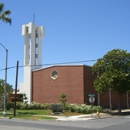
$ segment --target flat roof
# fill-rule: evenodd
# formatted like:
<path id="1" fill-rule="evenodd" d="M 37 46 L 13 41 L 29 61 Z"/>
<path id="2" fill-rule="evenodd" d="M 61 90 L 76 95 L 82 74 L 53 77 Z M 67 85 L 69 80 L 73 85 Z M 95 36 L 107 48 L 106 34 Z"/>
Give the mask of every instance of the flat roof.
<path id="1" fill-rule="evenodd" d="M 70 64 L 72 65 L 68 64 L 69 65 L 64 64 L 62 65 L 53 65 L 46 67 L 34 70 L 32 71 L 39 71 L 40 70 L 49 68 L 54 67 L 62 67 L 75 66 L 80 66 L 93 67 L 88 65 L 82 64 L 76 64 L 74 65 Z"/>

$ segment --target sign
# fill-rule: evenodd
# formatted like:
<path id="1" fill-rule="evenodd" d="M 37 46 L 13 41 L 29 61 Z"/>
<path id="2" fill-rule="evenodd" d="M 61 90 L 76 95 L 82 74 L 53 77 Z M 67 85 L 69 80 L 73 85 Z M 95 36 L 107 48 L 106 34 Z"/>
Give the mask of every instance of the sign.
<path id="1" fill-rule="evenodd" d="M 90 98 L 89 96 L 89 101 L 90 103 L 94 103 L 95 99 L 94 95 L 93 97 L 92 95 Z"/>
<path id="2" fill-rule="evenodd" d="M 87 95 L 90 97 L 94 97 L 95 95 L 91 93 Z"/>
<path id="3" fill-rule="evenodd" d="M 4 91 L 3 96 L 7 96 L 7 92 L 5 92 Z"/>

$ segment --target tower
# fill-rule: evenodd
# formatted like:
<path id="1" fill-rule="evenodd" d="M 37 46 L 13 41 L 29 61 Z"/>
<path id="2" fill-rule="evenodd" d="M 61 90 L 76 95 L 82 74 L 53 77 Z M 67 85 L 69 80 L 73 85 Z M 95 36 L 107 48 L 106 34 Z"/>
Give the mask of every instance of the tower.
<path id="1" fill-rule="evenodd" d="M 20 90 L 23 93 L 25 93 L 28 99 L 28 103 L 31 103 L 32 99 L 32 71 L 36 69 L 38 69 L 42 67 L 42 39 L 44 35 L 44 30 L 42 26 L 38 26 L 35 24 L 31 22 L 29 24 L 23 25 L 22 26 L 22 34 L 25 38 L 24 47 L 24 82 L 21 87 Z"/>

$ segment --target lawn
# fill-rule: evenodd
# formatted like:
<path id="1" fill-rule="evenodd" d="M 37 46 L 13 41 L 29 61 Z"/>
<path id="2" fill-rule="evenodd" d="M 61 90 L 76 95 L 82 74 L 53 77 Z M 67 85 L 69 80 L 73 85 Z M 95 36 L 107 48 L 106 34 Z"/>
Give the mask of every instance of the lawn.
<path id="1" fill-rule="evenodd" d="M 50 110 L 16 110 L 16 116 L 14 117 L 14 111 L 12 110 L 8 110 L 6 111 L 7 113 L 7 117 L 11 119 L 11 118 L 21 118 L 28 119 L 37 120 L 42 119 L 51 120 L 58 119 L 54 117 L 49 117 L 46 115 L 51 115 L 52 111 Z M 4 116 L 2 115 L 3 111 L 0 110 L 0 116 Z"/>
<path id="2" fill-rule="evenodd" d="M 14 117 L 14 111 L 12 110 L 7 110 L 6 113 L 7 113 L 7 117 L 11 119 L 11 118 L 21 118 L 26 119 L 39 120 L 39 119 L 43 120 L 41 119 L 45 120 L 43 119 L 48 120 L 53 120 L 57 119 L 55 116 L 55 115 L 62 116 L 67 116 L 78 115 L 82 113 L 77 113 L 66 111 L 65 110 L 63 114 L 53 114 L 51 110 L 16 110 L 16 116 Z M 4 113 L 2 112 L 4 111 L 0 110 L 0 116 L 4 116 L 2 114 Z M 54 116 L 55 117 L 48 117 L 48 115 Z"/>

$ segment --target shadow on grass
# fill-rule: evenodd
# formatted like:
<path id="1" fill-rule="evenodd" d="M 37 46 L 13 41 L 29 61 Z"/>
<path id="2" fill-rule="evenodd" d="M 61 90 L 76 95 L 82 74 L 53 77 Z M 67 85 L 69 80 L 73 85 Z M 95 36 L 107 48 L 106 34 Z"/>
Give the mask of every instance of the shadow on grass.
<path id="1" fill-rule="evenodd" d="M 37 113 L 31 112 L 17 112 L 17 115 L 37 115 Z"/>

